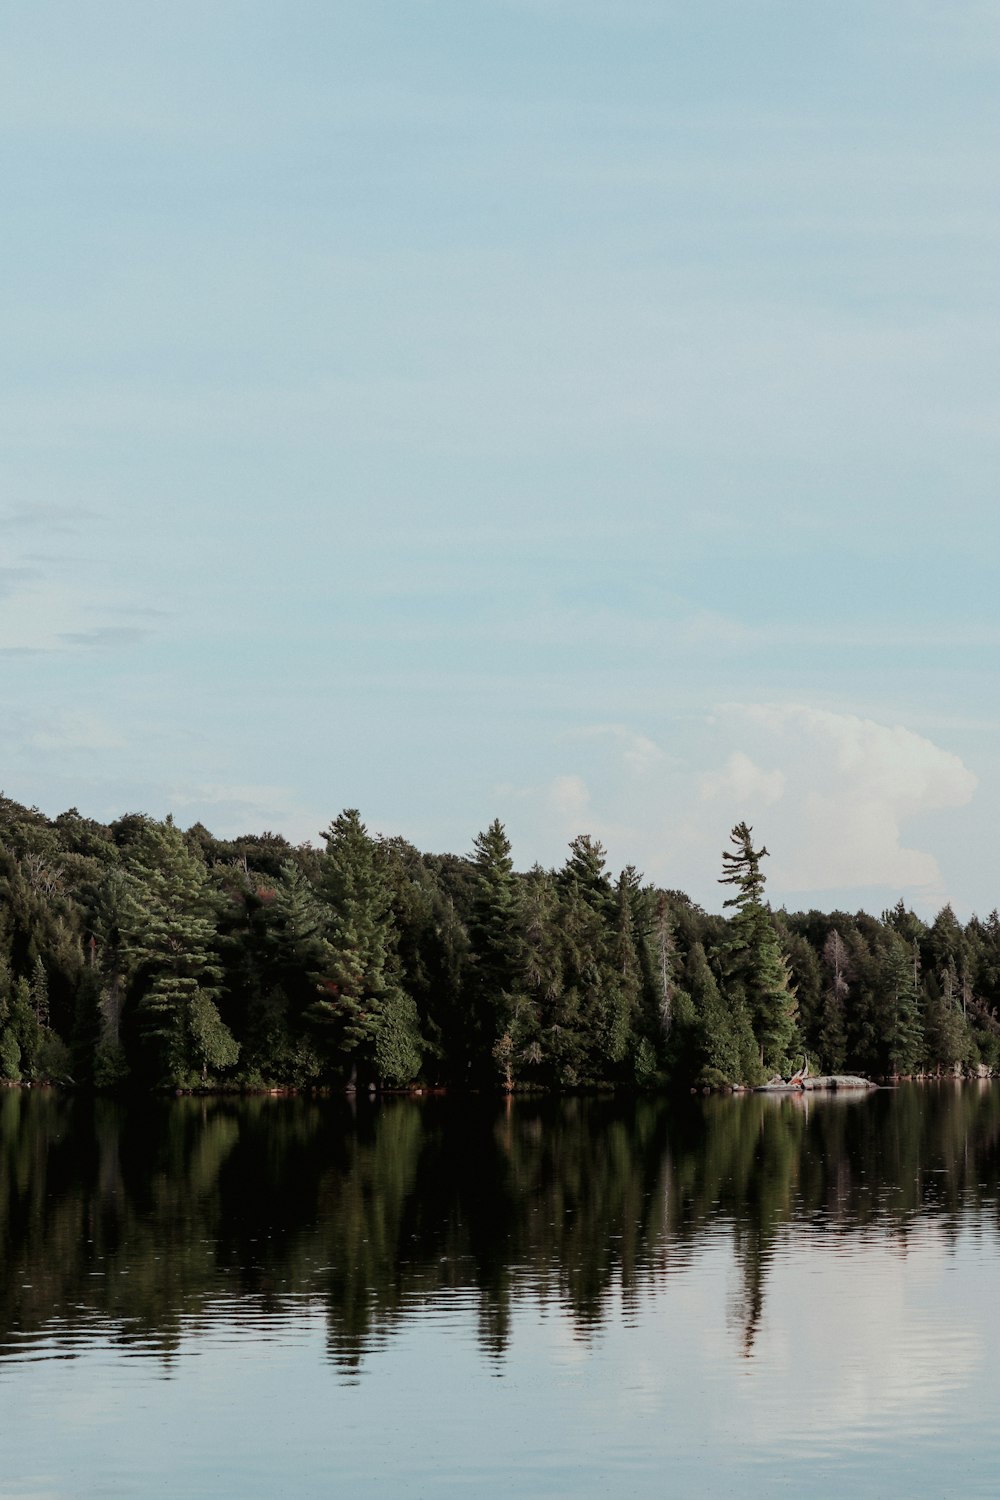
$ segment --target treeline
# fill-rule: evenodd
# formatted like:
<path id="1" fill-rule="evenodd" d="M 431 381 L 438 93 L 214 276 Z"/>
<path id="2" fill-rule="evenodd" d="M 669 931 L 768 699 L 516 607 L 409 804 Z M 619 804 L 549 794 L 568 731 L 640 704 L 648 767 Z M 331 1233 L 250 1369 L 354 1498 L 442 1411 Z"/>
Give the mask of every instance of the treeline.
<path id="1" fill-rule="evenodd" d="M 562 868 L 517 873 L 499 820 L 479 835 L 469 856 L 424 854 L 401 838 L 371 838 L 355 810 L 344 811 L 328 828 L 324 849 L 293 845 L 271 833 L 229 841 L 133 813 L 104 825 L 71 810 L 52 819 L 0 796 L 0 1079 L 58 1079 L 105 1088 L 130 1082 L 144 1087 L 428 1086 L 573 1088 L 601 1083 L 640 1085 L 754 1083 L 809 1058 L 814 1071 L 860 1070 L 876 1075 L 999 1068 L 1000 917 L 960 924 L 947 906 L 929 926 L 900 904 L 881 915 L 772 912 L 765 899 L 762 858 L 745 823 L 734 828 L 719 878 L 732 889 L 729 918 L 707 914 L 681 892 L 656 889 L 629 866 L 613 878 L 600 843 L 585 834 L 573 840 Z"/>

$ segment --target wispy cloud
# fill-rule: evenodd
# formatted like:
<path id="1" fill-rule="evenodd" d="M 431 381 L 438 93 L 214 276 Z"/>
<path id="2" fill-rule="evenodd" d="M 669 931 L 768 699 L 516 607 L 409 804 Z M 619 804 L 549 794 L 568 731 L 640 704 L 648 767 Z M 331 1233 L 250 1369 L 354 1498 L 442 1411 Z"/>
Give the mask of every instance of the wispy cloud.
<path id="1" fill-rule="evenodd" d="M 299 802 L 294 792 L 286 786 L 251 783 L 214 781 L 210 782 L 174 783 L 166 796 L 169 805 L 207 824 L 218 836 L 233 837 L 266 829 L 279 830 L 293 842 L 318 842 L 323 820 Z"/>
<path id="2" fill-rule="evenodd" d="M 37 575 L 34 569 L 20 566 L 0 567 L 0 599 L 6 598 L 13 594 L 26 583 L 32 580 Z"/>
<path id="3" fill-rule="evenodd" d="M 66 713 L 46 721 L 27 736 L 27 741 L 33 748 L 44 751 L 103 751 L 123 748 L 127 741 L 98 715 L 87 711 Z"/>
<path id="4" fill-rule="evenodd" d="M 82 508 L 46 503 L 36 503 L 29 505 L 18 505 L 0 512 L 0 532 L 32 532 L 38 530 L 65 532 L 73 531 L 84 525 L 97 521 L 101 518 L 96 512 Z"/>
<path id="5" fill-rule="evenodd" d="M 653 740 L 623 724 L 600 724 L 585 727 L 573 733 L 572 738 L 609 740 L 619 748 L 622 762 L 629 771 L 636 775 L 643 775 L 664 759 L 664 752 Z"/>
<path id="6" fill-rule="evenodd" d="M 136 626 L 105 626 L 83 631 L 60 632 L 58 641 L 68 646 L 96 650 L 106 650 L 135 645 L 147 639 L 152 634 L 151 630 Z"/>

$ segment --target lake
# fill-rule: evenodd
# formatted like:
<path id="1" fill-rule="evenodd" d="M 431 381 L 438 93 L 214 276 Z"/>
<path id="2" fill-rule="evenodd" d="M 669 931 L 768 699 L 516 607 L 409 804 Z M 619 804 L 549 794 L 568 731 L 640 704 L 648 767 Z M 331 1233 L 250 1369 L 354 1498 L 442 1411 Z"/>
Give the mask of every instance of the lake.
<path id="1" fill-rule="evenodd" d="M 995 1495 L 1000 1487 L 998 1336 L 1000 1332 L 1000 1085 L 937 1083 L 857 1097 L 509 1100 L 443 1098 L 96 1101 L 40 1090 L 0 1093 L 0 1455 L 0 1497 L 269 1496 L 361 1492 L 368 1496 L 760 1496 L 807 1487 L 814 1496 Z"/>

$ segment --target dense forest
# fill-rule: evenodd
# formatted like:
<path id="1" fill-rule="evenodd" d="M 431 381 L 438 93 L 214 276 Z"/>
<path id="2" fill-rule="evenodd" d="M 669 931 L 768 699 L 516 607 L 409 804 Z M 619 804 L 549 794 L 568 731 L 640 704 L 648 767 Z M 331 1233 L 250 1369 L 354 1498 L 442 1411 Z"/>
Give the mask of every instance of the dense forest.
<path id="1" fill-rule="evenodd" d="M 657 889 L 630 866 L 613 878 L 600 843 L 585 834 L 573 839 L 561 869 L 515 872 L 508 839 L 499 820 L 477 836 L 468 856 L 424 854 L 401 838 L 372 838 L 354 809 L 341 813 L 326 832 L 324 849 L 293 845 L 273 833 L 220 841 L 199 823 L 187 830 L 134 813 L 105 826 L 70 810 L 52 819 L 0 796 L 0 1080 L 56 1080 L 100 1087 L 360 1087 L 575 1088 L 598 1084 L 689 1087 L 757 1083 L 808 1058 L 814 1070 L 892 1075 L 1000 1069 L 1000 916 L 961 924 L 947 905 L 929 925 L 899 903 L 881 915 L 772 911 L 765 896 L 764 856 L 746 823 L 734 828 L 720 863 L 728 916 L 708 914 L 679 891 Z"/>

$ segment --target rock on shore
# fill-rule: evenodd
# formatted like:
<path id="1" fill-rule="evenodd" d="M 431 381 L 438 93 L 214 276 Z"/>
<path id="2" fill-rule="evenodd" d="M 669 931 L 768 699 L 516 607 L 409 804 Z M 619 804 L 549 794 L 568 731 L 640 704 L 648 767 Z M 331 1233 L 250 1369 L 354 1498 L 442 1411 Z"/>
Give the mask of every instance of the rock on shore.
<path id="1" fill-rule="evenodd" d="M 793 1094 L 804 1092 L 850 1090 L 871 1090 L 878 1086 L 870 1080 L 856 1075 L 820 1075 L 792 1083 L 781 1080 L 774 1080 L 757 1088 L 754 1092 L 785 1093 Z"/>

